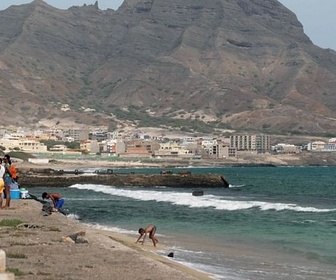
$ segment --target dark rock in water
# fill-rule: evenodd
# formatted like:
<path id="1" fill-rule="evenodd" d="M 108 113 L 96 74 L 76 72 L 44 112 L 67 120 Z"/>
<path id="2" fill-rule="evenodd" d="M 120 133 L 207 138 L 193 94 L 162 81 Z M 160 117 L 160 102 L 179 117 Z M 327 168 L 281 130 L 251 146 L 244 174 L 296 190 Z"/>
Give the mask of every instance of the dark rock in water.
<path id="1" fill-rule="evenodd" d="M 185 170 L 186 171 L 182 171 L 178 172 L 179 175 L 183 175 L 183 176 L 187 175 L 191 175 L 191 171 Z"/>
<path id="2" fill-rule="evenodd" d="M 21 172 L 20 184 L 28 188 L 41 186 L 56 187 L 67 187 L 76 184 L 101 184 L 115 186 L 141 186 L 145 187 L 162 186 L 169 187 L 192 188 L 206 188 L 227 187 L 229 182 L 223 180 L 219 174 L 188 174 L 190 175 L 173 174 L 164 176 L 160 174 L 97 174 L 94 176 L 87 176 L 67 174 L 60 175 L 50 174 L 39 174 L 41 173 L 34 174 Z"/>
<path id="3" fill-rule="evenodd" d="M 221 179 L 223 183 L 225 188 L 229 188 L 229 184 L 227 180 L 222 176 L 220 176 Z"/>
<path id="4" fill-rule="evenodd" d="M 172 252 L 171 252 L 166 256 L 173 258 L 174 257 L 174 253 Z"/>
<path id="5" fill-rule="evenodd" d="M 204 191 L 202 190 L 196 190 L 192 192 L 192 195 L 195 196 L 203 196 L 204 195 Z"/>
<path id="6" fill-rule="evenodd" d="M 165 175 L 169 175 L 173 174 L 173 171 L 169 170 L 164 170 L 160 172 L 160 174 Z"/>
<path id="7" fill-rule="evenodd" d="M 240 163 L 236 164 L 233 164 L 232 167 L 276 167 L 276 165 L 268 163 Z"/>

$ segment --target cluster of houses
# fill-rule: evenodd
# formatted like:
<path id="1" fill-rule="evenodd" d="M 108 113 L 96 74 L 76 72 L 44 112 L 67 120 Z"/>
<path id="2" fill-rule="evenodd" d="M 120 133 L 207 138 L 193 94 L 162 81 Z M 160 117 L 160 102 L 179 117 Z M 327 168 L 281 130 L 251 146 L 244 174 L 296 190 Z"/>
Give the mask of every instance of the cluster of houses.
<path id="1" fill-rule="evenodd" d="M 305 147 L 286 144 L 278 144 L 271 147 L 271 138 L 269 135 L 257 134 L 233 134 L 227 138 L 214 138 L 192 137 L 170 138 L 163 136 L 156 136 L 138 133 L 97 131 L 91 132 L 87 130 L 77 129 L 69 129 L 65 130 L 57 129 L 58 130 L 35 131 L 31 133 L 0 131 L 0 147 L 6 152 L 14 150 L 30 153 L 77 154 L 87 153 L 111 156 L 142 158 L 151 157 L 163 158 L 168 157 L 201 159 L 202 158 L 234 158 L 245 153 L 251 154 L 280 153 L 299 153 L 303 150 L 316 151 L 336 151 L 336 138 L 330 139 L 328 143 L 320 141 L 308 143 Z M 66 145 L 55 145 L 48 149 L 42 140 L 52 140 L 66 142 L 79 142 L 79 149 L 73 150 L 69 149 Z"/>

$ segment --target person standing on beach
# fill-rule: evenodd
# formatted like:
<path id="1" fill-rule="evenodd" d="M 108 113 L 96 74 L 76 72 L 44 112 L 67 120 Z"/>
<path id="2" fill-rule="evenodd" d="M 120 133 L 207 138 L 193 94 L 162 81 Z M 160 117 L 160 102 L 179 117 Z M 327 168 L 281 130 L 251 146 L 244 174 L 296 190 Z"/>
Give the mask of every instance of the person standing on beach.
<path id="1" fill-rule="evenodd" d="M 5 168 L 2 164 L 2 160 L 0 157 L 0 209 L 2 208 L 3 200 L 3 194 L 5 189 L 4 178 L 5 172 Z"/>
<path id="2" fill-rule="evenodd" d="M 158 243 L 158 239 L 155 238 L 156 228 L 157 227 L 153 225 L 149 225 L 144 229 L 145 228 L 140 228 L 138 231 L 140 235 L 136 242 L 137 244 L 143 236 L 142 245 L 144 244 L 147 233 L 149 234 L 149 237 L 152 241 L 155 248 L 157 243 Z"/>
<path id="3" fill-rule="evenodd" d="M 10 204 L 11 200 L 10 191 L 11 186 L 16 178 L 16 170 L 14 175 L 15 166 L 11 166 L 12 164 L 10 157 L 8 154 L 6 154 L 3 159 L 5 170 L 4 178 L 5 190 L 6 202 L 4 207 L 5 209 L 10 208 Z"/>
<path id="4" fill-rule="evenodd" d="M 60 194 L 56 193 L 50 193 L 44 192 L 42 195 L 42 199 L 51 199 L 53 203 L 54 208 L 56 212 L 60 210 L 62 207 L 64 203 L 64 200 Z"/>

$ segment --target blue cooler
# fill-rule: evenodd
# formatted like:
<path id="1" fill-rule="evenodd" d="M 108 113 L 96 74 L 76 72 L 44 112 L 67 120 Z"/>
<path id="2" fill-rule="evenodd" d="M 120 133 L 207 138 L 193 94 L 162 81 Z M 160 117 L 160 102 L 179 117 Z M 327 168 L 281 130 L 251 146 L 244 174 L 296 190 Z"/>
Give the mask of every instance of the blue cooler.
<path id="1" fill-rule="evenodd" d="M 21 195 L 20 190 L 18 189 L 11 189 L 10 192 L 11 199 L 20 199 Z"/>

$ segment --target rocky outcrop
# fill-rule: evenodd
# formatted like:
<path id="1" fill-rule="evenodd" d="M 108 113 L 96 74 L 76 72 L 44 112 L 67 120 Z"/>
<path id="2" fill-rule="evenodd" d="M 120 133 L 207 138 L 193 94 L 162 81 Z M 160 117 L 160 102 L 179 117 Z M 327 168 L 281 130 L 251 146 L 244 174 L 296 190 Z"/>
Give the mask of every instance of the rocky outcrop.
<path id="1" fill-rule="evenodd" d="M 171 174 L 167 175 L 155 174 L 151 175 L 139 174 L 120 174 L 83 176 L 81 175 L 51 175 L 23 174 L 20 178 L 20 185 L 26 188 L 47 186 L 52 187 L 67 187 L 76 184 L 100 184 L 114 186 L 135 186 L 152 187 L 159 186 L 189 188 L 201 188 L 228 187 L 224 181 L 223 183 L 222 175 L 214 174 L 193 174 L 187 175 Z"/>

